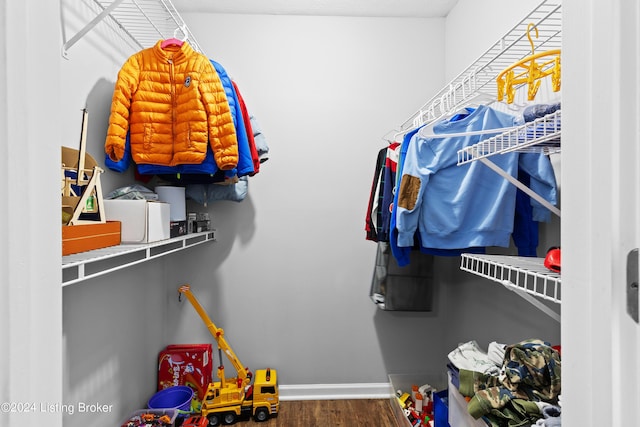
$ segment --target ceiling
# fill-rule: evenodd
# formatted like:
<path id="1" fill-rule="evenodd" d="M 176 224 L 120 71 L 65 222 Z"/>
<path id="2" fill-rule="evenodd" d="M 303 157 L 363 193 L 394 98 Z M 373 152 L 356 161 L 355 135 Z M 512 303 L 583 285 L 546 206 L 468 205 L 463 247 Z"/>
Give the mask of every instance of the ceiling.
<path id="1" fill-rule="evenodd" d="M 282 15 L 308 15 L 341 16 L 388 17 L 445 17 L 459 0 L 173 0 L 173 4 L 180 13 L 198 12 L 205 13 L 263 14 Z"/>

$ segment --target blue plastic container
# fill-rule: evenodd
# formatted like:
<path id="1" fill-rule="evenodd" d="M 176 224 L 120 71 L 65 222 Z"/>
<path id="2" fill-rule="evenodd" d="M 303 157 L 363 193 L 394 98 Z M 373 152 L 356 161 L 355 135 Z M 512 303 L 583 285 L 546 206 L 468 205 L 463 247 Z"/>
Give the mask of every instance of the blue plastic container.
<path id="1" fill-rule="evenodd" d="M 435 427 L 451 427 L 448 421 L 448 389 L 443 390 L 433 394 L 434 398 L 434 423 Z"/>
<path id="2" fill-rule="evenodd" d="M 191 403 L 194 393 L 190 387 L 186 386 L 174 386 L 162 390 L 153 395 L 148 402 L 148 408 L 153 409 L 175 409 L 189 412 L 191 408 Z"/>

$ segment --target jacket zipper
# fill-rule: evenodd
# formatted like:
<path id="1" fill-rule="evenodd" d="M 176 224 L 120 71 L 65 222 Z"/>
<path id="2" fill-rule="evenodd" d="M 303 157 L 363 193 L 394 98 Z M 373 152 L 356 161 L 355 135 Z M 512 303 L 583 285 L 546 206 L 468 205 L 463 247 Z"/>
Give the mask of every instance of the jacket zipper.
<path id="1" fill-rule="evenodd" d="M 174 69 L 174 63 L 172 58 L 169 58 L 168 61 L 170 69 L 170 80 L 171 102 L 171 116 L 172 124 L 171 122 L 172 134 L 172 163 L 173 161 L 173 156 L 175 153 L 175 142 L 176 136 L 175 132 L 176 116 L 176 97 Z"/>

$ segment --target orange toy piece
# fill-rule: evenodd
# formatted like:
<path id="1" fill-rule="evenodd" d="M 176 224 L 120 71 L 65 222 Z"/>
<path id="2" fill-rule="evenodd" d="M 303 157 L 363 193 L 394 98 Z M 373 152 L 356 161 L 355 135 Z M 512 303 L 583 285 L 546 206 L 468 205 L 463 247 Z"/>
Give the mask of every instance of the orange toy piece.
<path id="1" fill-rule="evenodd" d="M 151 422 L 155 420 L 155 415 L 151 413 L 146 413 L 141 415 L 141 419 L 146 422 Z"/>
<path id="2" fill-rule="evenodd" d="M 171 423 L 171 418 L 167 415 L 162 415 L 158 420 L 159 423 L 166 425 L 170 425 Z"/>
<path id="3" fill-rule="evenodd" d="M 182 427 L 207 427 L 209 424 L 208 419 L 202 416 L 198 415 L 194 415 L 186 419 L 182 425 Z"/>

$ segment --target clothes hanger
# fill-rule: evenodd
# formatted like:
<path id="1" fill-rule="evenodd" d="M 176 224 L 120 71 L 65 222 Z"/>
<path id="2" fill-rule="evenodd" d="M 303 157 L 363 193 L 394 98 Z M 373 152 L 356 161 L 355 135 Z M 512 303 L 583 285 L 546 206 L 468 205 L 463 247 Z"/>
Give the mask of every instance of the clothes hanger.
<path id="1" fill-rule="evenodd" d="M 446 100 L 441 100 L 440 107 L 441 114 L 420 129 L 419 136 L 427 138 L 443 138 L 453 136 L 451 135 L 445 135 L 439 136 L 433 133 L 433 128 L 435 124 L 446 120 L 459 120 L 464 118 L 473 113 L 479 106 L 486 106 L 496 102 L 496 97 L 482 92 L 475 92 L 469 95 L 463 93 L 463 100 L 454 105 L 451 104 L 453 97 Z"/>
<path id="2" fill-rule="evenodd" d="M 486 106 L 496 102 L 496 97 L 478 90 L 477 73 L 479 72 L 476 67 L 455 84 L 450 85 L 449 90 L 443 94 L 426 108 L 424 107 L 414 114 L 411 127 L 403 128 L 409 121 L 405 122 L 399 131 L 394 134 L 394 141 L 400 141 L 404 135 L 419 128 L 420 136 L 429 137 L 434 135 L 432 129 L 435 124 L 443 120 L 449 120 L 456 117 L 463 118 L 470 114 L 480 106 Z M 389 141 L 387 137 L 391 131 L 386 134 L 384 139 Z"/>
<path id="3" fill-rule="evenodd" d="M 561 72 L 560 57 L 561 49 L 555 49 L 536 53 L 534 44 L 531 35 L 531 28 L 535 29 L 535 36 L 538 37 L 538 28 L 531 22 L 527 28 L 527 34 L 531 47 L 532 54 L 513 64 L 501 72 L 496 79 L 498 88 L 498 101 L 502 101 L 506 95 L 507 99 L 507 103 L 512 103 L 515 96 L 515 86 L 526 83 L 528 87 L 527 93 L 527 97 L 530 101 L 534 99 L 541 83 L 540 79 L 551 75 L 552 85 L 555 92 L 559 91 L 560 87 L 560 80 Z M 516 74 L 515 70 L 519 68 L 524 70 Z M 546 58 L 544 62 L 536 62 L 541 58 Z"/>
<path id="4" fill-rule="evenodd" d="M 442 95 L 438 104 L 440 113 L 436 115 L 431 106 L 431 115 L 432 119 L 421 128 L 419 132 L 421 137 L 430 137 L 434 136 L 433 127 L 435 124 L 444 120 L 457 120 L 462 119 L 471 114 L 480 106 L 487 106 L 496 102 L 496 96 L 481 91 L 478 87 L 477 74 L 480 71 L 476 68 L 468 73 L 462 80 L 454 85 L 450 86 L 449 91 Z"/>
<path id="5" fill-rule="evenodd" d="M 170 46 L 174 46 L 181 47 L 188 37 L 187 36 L 187 32 L 184 27 L 180 27 L 175 30 L 172 38 L 166 39 L 161 43 L 161 48 L 164 49 Z M 177 34 L 178 30 L 182 32 L 184 36 L 184 39 L 179 39 L 177 38 Z"/>
<path id="6" fill-rule="evenodd" d="M 397 135 L 401 135 L 403 131 L 398 131 L 397 129 L 393 129 L 389 131 L 381 138 L 389 145 L 396 142 L 397 142 Z"/>

